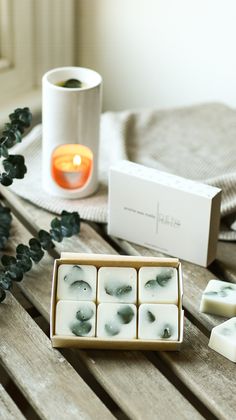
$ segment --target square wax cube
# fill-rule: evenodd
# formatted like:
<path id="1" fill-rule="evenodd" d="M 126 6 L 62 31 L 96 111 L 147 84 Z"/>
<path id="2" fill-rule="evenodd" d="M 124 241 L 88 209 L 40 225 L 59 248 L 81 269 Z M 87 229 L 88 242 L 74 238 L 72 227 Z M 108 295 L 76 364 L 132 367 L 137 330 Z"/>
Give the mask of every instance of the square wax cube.
<path id="1" fill-rule="evenodd" d="M 90 301 L 76 301 L 66 300 L 68 301 L 59 300 L 56 306 L 56 311 L 55 334 L 58 335 L 65 335 L 86 336 L 95 336 L 96 307 L 95 303 Z"/>
<path id="2" fill-rule="evenodd" d="M 136 303 L 137 297 L 137 272 L 134 268 L 130 267 L 101 267 L 98 271 L 98 302 L 123 302 Z"/>
<path id="3" fill-rule="evenodd" d="M 178 276 L 177 269 L 172 267 L 147 267 L 141 267 L 138 273 L 139 297 L 139 303 L 169 303 L 178 304 Z"/>
<path id="4" fill-rule="evenodd" d="M 137 307 L 133 304 L 111 303 L 101 303 L 98 305 L 97 316 L 97 337 L 103 338 L 122 339 L 133 339 L 137 337 L 137 330 L 136 326 L 137 322 Z"/>
<path id="5" fill-rule="evenodd" d="M 96 301 L 96 290 L 97 270 L 95 266 L 89 265 L 81 265 L 63 264 L 58 267 L 57 288 L 57 299 L 68 300 L 87 300 Z"/>
<path id="6" fill-rule="evenodd" d="M 217 326 L 212 329 L 209 343 L 209 347 L 216 351 L 225 357 L 234 362 L 236 362 L 236 316 L 230 319 Z"/>
<path id="7" fill-rule="evenodd" d="M 214 280 L 210 280 L 202 296 L 200 307 L 200 311 L 213 314 L 222 316 L 231 317 L 236 316 L 236 284 L 231 283 L 213 279 Z"/>
<path id="8" fill-rule="evenodd" d="M 178 306 L 171 304 L 141 304 L 139 308 L 138 317 L 138 338 L 141 339 L 169 340 L 178 340 L 179 331 L 178 320 Z"/>

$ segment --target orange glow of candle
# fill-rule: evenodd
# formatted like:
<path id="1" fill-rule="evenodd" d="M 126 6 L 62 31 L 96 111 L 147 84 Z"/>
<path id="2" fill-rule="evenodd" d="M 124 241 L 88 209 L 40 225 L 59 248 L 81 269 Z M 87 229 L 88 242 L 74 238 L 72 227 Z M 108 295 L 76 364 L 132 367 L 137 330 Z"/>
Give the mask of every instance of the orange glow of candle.
<path id="1" fill-rule="evenodd" d="M 52 156 L 52 176 L 56 183 L 61 187 L 67 189 L 75 189 L 82 188 L 86 183 L 91 173 L 93 162 L 93 155 L 91 151 L 88 147 L 78 144 L 66 144 L 56 148 Z"/>

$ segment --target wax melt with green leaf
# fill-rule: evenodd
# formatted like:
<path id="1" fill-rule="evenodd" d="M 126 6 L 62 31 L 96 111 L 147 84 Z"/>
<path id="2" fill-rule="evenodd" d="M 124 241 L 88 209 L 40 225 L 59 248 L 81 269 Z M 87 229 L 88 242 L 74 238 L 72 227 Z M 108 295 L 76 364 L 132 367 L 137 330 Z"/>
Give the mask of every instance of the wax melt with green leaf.
<path id="1" fill-rule="evenodd" d="M 83 83 L 80 80 L 76 79 L 68 79 L 68 80 L 56 83 L 58 84 L 56 85 L 64 88 L 70 88 L 68 89 L 75 88 L 79 88 L 83 87 Z"/>

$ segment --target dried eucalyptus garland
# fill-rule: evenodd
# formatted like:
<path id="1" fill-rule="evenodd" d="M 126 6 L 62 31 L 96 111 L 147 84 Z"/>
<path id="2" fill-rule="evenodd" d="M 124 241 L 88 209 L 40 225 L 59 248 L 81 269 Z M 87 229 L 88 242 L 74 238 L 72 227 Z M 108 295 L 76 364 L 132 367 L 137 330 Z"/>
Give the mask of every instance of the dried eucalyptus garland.
<path id="1" fill-rule="evenodd" d="M 2 256 L 1 261 L 3 268 L 0 274 L 0 303 L 6 298 L 6 291 L 10 289 L 14 281 L 18 282 L 22 280 L 25 273 L 31 270 L 33 263 L 37 263 L 44 257 L 44 250 L 48 251 L 55 246 L 53 241 L 61 242 L 64 238 L 69 237 L 80 232 L 80 218 L 77 212 L 70 213 L 66 211 L 62 211 L 60 220 L 57 217 L 52 220 L 50 232 L 43 230 L 39 231 L 36 237 L 30 239 L 28 245 L 19 244 L 16 249 L 16 253 L 15 257 L 6 255 Z"/>
<path id="2" fill-rule="evenodd" d="M 12 219 L 11 212 L 10 214 L 10 209 L 6 207 L 3 207 L 0 202 L 0 250 L 4 248 L 4 246 L 5 246 L 10 234 L 10 230 Z"/>
<path id="3" fill-rule="evenodd" d="M 13 113 L 9 115 L 10 122 L 5 124 L 4 129 L 0 138 L 0 156 L 5 158 L 2 162 L 3 167 L 5 172 L 0 173 L 0 183 L 5 186 L 8 186 L 12 184 L 14 178 L 20 179 L 24 178 L 27 169 L 25 165 L 24 157 L 20 155 L 9 155 L 8 150 L 14 146 L 18 143 L 22 141 L 22 136 L 26 128 L 30 126 L 32 119 L 32 115 L 28 107 L 23 109 L 17 108 Z"/>
<path id="4" fill-rule="evenodd" d="M 66 211 L 62 211 L 60 219 L 56 217 L 52 220 L 50 231 L 40 230 L 36 236 L 30 239 L 28 245 L 20 244 L 17 246 L 15 256 L 3 255 L 1 259 L 0 276 L 0 303 L 6 298 L 6 292 L 11 288 L 14 281 L 18 282 L 22 280 L 25 273 L 31 270 L 33 263 L 37 263 L 44 257 L 44 251 L 48 251 L 55 246 L 54 241 L 60 242 L 65 238 L 71 237 L 71 236 L 80 232 L 80 215 L 76 212 L 70 213 Z M 30 126 L 32 119 L 32 115 L 29 108 L 17 109 L 9 116 L 10 122 L 5 125 L 0 141 L 0 156 L 5 158 L 2 163 L 5 172 L 0 173 L 0 183 L 4 186 L 8 186 L 12 184 L 14 178 L 23 179 L 27 169 L 25 165 L 24 157 L 20 155 L 9 155 L 8 150 L 16 144 L 22 141 L 22 136 L 26 128 Z M 9 237 L 12 218 L 9 208 L 5 207 L 0 204 L 0 250 L 4 248 Z"/>
<path id="5" fill-rule="evenodd" d="M 6 123 L 1 136 L 0 137 L 0 157 L 6 158 L 1 162 L 5 172 L 0 173 L 0 183 L 4 186 L 8 186 L 12 184 L 14 178 L 23 178 L 27 170 L 25 164 L 23 155 L 9 155 L 8 150 L 18 143 L 22 141 L 22 136 L 25 130 L 30 126 L 32 119 L 32 115 L 28 107 L 23 109 L 17 108 L 13 113 L 9 115 L 10 122 Z M 9 237 L 9 233 L 12 219 L 9 209 L 0 204 L 0 251 L 4 247 Z"/>

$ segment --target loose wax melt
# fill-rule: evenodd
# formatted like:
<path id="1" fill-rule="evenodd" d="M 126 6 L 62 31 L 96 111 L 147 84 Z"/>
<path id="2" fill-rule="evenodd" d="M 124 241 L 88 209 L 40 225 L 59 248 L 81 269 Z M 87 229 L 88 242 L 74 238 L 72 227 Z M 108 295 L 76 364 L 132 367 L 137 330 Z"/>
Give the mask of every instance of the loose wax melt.
<path id="1" fill-rule="evenodd" d="M 200 311 L 217 315 L 229 317 L 232 317 L 236 315 L 236 285 L 231 283 L 218 280 L 210 280 L 202 296 L 200 307 Z"/>
<path id="2" fill-rule="evenodd" d="M 120 339 L 124 338 L 128 339 L 132 339 L 136 338 L 137 334 L 136 330 L 137 310 L 134 304 L 105 303 L 100 303 L 98 306 L 97 317 L 97 337 L 109 338 L 116 339 Z"/>
<path id="3" fill-rule="evenodd" d="M 141 339 L 169 340 L 178 340 L 179 331 L 178 330 L 178 306 L 171 304 L 141 304 L 139 308 L 138 334 L 138 338 Z"/>
<path id="4" fill-rule="evenodd" d="M 139 302 L 142 303 L 154 302 L 157 303 L 169 303 L 178 304 L 178 282 L 177 269 L 170 267 L 141 267 L 139 271 L 138 277 L 139 291 Z"/>
<path id="5" fill-rule="evenodd" d="M 79 265 L 63 264 L 59 266 L 58 273 L 58 277 L 57 298 L 65 300 L 85 300 L 96 301 L 96 283 L 97 271 L 95 266 L 89 265 Z"/>
<path id="6" fill-rule="evenodd" d="M 73 335 L 82 337 L 95 336 L 96 307 L 95 302 L 83 301 L 82 302 L 69 300 L 65 301 L 62 300 L 57 303 L 56 310 L 56 318 L 55 331 L 56 335 Z"/>
<path id="7" fill-rule="evenodd" d="M 126 267 L 101 267 L 98 271 L 98 302 L 123 302 L 136 303 L 137 297 L 137 272 L 134 268 Z"/>
<path id="8" fill-rule="evenodd" d="M 209 343 L 209 347 L 216 351 L 230 360 L 236 363 L 236 317 L 233 317 L 225 322 L 213 328 L 211 334 Z"/>

